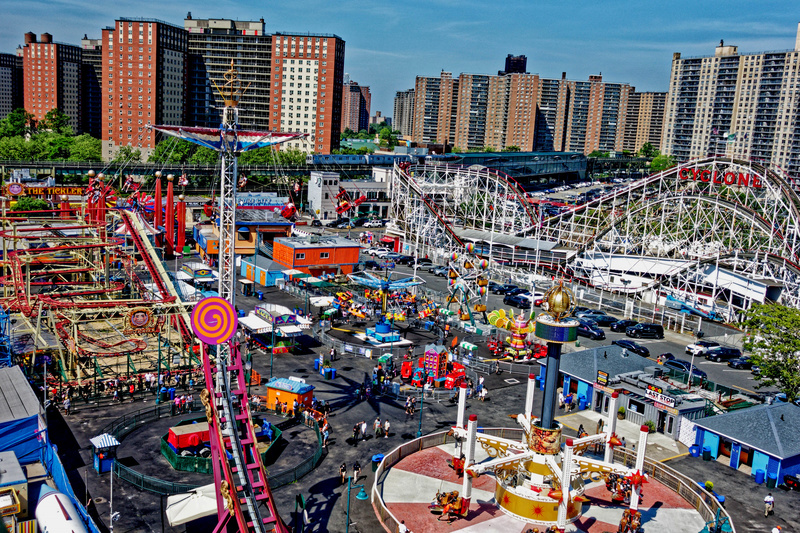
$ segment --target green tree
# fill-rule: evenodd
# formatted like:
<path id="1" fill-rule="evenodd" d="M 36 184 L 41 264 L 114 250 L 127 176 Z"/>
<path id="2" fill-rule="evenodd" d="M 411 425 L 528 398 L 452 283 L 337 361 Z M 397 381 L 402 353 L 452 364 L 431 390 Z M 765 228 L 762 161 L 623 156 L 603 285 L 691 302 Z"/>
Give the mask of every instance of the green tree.
<path id="1" fill-rule="evenodd" d="M 112 162 L 116 163 L 127 162 L 141 162 L 142 155 L 140 149 L 134 149 L 130 146 L 121 146 L 117 152 Z"/>
<path id="2" fill-rule="evenodd" d="M 638 153 L 642 157 L 649 158 L 653 158 L 661 154 L 651 143 L 647 142 L 641 147 Z"/>
<path id="3" fill-rule="evenodd" d="M 189 159 L 189 162 L 196 164 L 216 164 L 218 157 L 218 152 L 212 149 L 202 146 L 198 146 L 195 151 Z"/>
<path id="4" fill-rule="evenodd" d="M 69 155 L 68 159 L 72 161 L 101 161 L 101 141 L 87 134 L 83 134 L 74 138 L 69 150 Z"/>
<path id="5" fill-rule="evenodd" d="M 345 129 L 341 134 L 340 138 L 342 139 L 340 140 L 346 140 L 350 138 L 353 138 L 358 134 L 349 128 L 345 128 Z"/>
<path id="6" fill-rule="evenodd" d="M 676 165 L 676 161 L 674 156 L 661 154 L 654 157 L 650 165 L 650 172 L 660 172 Z"/>
<path id="7" fill-rule="evenodd" d="M 608 152 L 604 152 L 597 150 L 595 150 L 589 154 L 588 157 L 593 158 L 608 158 L 610 154 Z"/>
<path id="8" fill-rule="evenodd" d="M 800 334 L 800 310 L 773 303 L 767 304 L 754 304 L 745 313 L 744 323 L 747 333 L 743 346 L 752 353 L 751 360 L 761 371 L 754 378 L 759 381 L 757 388 L 776 386 L 786 395 L 788 401 L 792 402 L 800 397 Z"/>
<path id="9" fill-rule="evenodd" d="M 55 133 L 66 135 L 73 135 L 73 130 L 69 123 L 70 118 L 60 110 L 55 107 L 47 112 L 43 120 L 39 122 L 38 129 L 41 130 L 48 130 Z"/>
<path id="10" fill-rule="evenodd" d="M 521 148 L 520 147 L 515 145 L 511 145 L 511 146 L 506 147 L 501 151 L 504 152 L 521 152 Z"/>
<path id="11" fill-rule="evenodd" d="M 4 159 L 24 161 L 34 160 L 38 158 L 38 144 L 34 141 L 28 140 L 21 136 L 11 136 L 9 137 L 0 137 L 0 159 Z"/>
<path id="12" fill-rule="evenodd" d="M 193 143 L 172 137 L 160 141 L 148 158 L 148 162 L 165 163 L 181 163 L 189 161 L 198 146 Z"/>
<path id="13" fill-rule="evenodd" d="M 50 206 L 46 200 L 39 198 L 23 196 L 17 200 L 16 204 L 12 207 L 11 211 L 30 211 L 45 210 L 50 208 Z"/>
<path id="14" fill-rule="evenodd" d="M 30 140 L 38 146 L 39 154 L 38 158 L 46 160 L 65 160 L 70 157 L 71 149 L 74 141 L 73 137 L 53 132 L 39 133 Z"/>
<path id="15" fill-rule="evenodd" d="M 34 116 L 26 111 L 24 108 L 17 108 L 7 115 L 4 119 L 0 120 L 0 137 L 11 137 L 22 136 L 29 132 L 33 122 Z"/>

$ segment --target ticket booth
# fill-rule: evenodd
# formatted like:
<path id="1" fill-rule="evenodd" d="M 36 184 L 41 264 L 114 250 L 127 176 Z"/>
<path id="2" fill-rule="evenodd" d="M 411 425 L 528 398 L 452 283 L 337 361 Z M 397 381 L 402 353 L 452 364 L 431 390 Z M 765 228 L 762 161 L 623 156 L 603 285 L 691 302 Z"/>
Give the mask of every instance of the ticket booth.
<path id="1" fill-rule="evenodd" d="M 108 472 L 111 470 L 114 461 L 116 457 L 116 451 L 120 443 L 114 436 L 107 434 L 103 434 L 90 439 L 93 450 L 93 462 L 94 468 L 98 474 Z"/>

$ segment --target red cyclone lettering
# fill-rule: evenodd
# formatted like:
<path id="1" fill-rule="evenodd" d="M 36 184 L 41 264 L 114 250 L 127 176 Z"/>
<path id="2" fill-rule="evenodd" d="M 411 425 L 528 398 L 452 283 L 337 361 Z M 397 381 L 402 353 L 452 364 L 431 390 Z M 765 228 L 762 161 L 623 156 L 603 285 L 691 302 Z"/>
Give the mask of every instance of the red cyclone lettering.
<path id="1" fill-rule="evenodd" d="M 704 182 L 709 182 L 711 178 L 711 171 L 707 170 L 704 170 L 699 173 L 700 175 L 700 180 Z"/>
<path id="2" fill-rule="evenodd" d="M 682 179 L 688 179 L 690 178 L 692 174 L 691 169 L 686 168 L 682 168 L 679 172 L 679 177 Z"/>
<path id="3" fill-rule="evenodd" d="M 731 172 L 727 172 L 724 176 L 724 183 L 727 185 L 734 185 L 736 182 L 736 174 Z"/>
<path id="4" fill-rule="evenodd" d="M 698 173 L 699 171 L 696 169 L 691 169 L 692 171 L 692 179 L 695 181 L 697 181 Z"/>
<path id="5" fill-rule="evenodd" d="M 738 185 L 740 186 L 749 187 L 750 185 L 750 174 L 746 173 L 739 173 L 738 178 Z"/>
<path id="6" fill-rule="evenodd" d="M 719 175 L 717 171 L 714 171 L 713 174 L 713 178 L 712 182 L 715 184 L 722 184 L 722 180 Z"/>
<path id="7" fill-rule="evenodd" d="M 752 186 L 755 188 L 761 188 L 762 184 L 759 176 L 757 175 L 753 175 L 752 178 Z"/>

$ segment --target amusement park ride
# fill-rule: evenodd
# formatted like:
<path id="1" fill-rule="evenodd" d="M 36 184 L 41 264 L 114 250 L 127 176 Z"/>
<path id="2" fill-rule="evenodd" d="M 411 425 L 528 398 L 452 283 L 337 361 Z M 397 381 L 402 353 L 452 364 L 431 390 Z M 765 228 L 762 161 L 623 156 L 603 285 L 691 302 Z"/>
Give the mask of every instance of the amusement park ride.
<path id="1" fill-rule="evenodd" d="M 522 442 L 477 432 L 477 415 L 470 415 L 465 426 L 466 384 L 459 388 L 457 421 L 452 431 L 459 443 L 450 464 L 463 476 L 462 492 L 438 493 L 431 507 L 431 512 L 441 512 L 449 519 L 466 516 L 470 508 L 473 478 L 490 473 L 496 477 L 495 501 L 503 512 L 529 523 L 546 527 L 555 526 L 560 530 L 581 517 L 583 504 L 589 500 L 583 496 L 585 479 L 605 480 L 616 501 L 629 500 L 629 509 L 625 511 L 619 531 L 623 533 L 638 533 L 641 523 L 641 513 L 637 510 L 642 494 L 642 484 L 647 482 L 643 472 L 648 429 L 645 425 L 641 429 L 635 465 L 632 469 L 611 462 L 613 447 L 621 444 L 615 433 L 616 417 L 610 416 L 606 432 L 566 439 L 562 449 L 562 430 L 554 415 L 562 344 L 575 341 L 578 322 L 568 318 L 573 307 L 570 290 L 558 284 L 545 294 L 547 313 L 536 317 L 534 333 L 548 345 L 545 389 L 541 416 L 535 419 L 532 412 L 536 377 L 530 374 L 524 410 L 515 417 L 525 433 Z M 587 457 L 582 454 L 595 444 L 605 444 L 604 460 Z M 475 451 L 479 443 L 491 460 L 475 463 Z M 615 392 L 609 412 L 616 413 L 617 396 Z"/>
<path id="2" fill-rule="evenodd" d="M 235 200 L 237 181 L 237 159 L 239 154 L 247 150 L 275 145 L 282 142 L 305 137 L 306 134 L 240 130 L 238 123 L 238 102 L 247 88 L 242 86 L 231 61 L 231 68 L 225 75 L 226 82 L 219 90 L 225 103 L 220 128 L 188 128 L 180 126 L 151 126 L 154 130 L 183 139 L 219 152 L 222 161 L 219 198 L 219 297 L 205 298 L 195 305 L 192 315 L 192 329 L 202 342 L 201 349 L 207 388 L 201 394 L 209 426 L 215 486 L 219 488 L 217 500 L 219 522 L 215 531 L 264 532 L 289 532 L 277 513 L 268 483 L 266 472 L 259 453 L 248 401 L 244 367 L 238 344 L 233 338 L 238 320 L 234 305 L 235 291 L 234 245 L 235 241 Z"/>

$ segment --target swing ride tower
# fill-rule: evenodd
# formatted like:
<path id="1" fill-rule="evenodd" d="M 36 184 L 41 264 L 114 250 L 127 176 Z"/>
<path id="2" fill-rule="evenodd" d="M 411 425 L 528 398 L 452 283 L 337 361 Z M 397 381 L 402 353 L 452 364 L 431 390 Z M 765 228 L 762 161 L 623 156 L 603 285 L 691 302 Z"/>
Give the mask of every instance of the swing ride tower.
<path id="1" fill-rule="evenodd" d="M 215 484 L 219 489 L 217 500 L 219 522 L 215 530 L 264 533 L 273 532 L 283 533 L 289 531 L 278 516 L 269 486 L 265 468 L 258 453 L 245 382 L 245 368 L 235 336 L 237 318 L 235 311 L 235 202 L 237 182 L 237 159 L 240 153 L 257 148 L 267 147 L 291 140 L 304 137 L 308 134 L 241 130 L 238 124 L 238 104 L 247 87 L 243 87 L 231 60 L 231 69 L 224 75 L 225 83 L 217 88 L 225 104 L 219 129 L 175 126 L 148 126 L 154 130 L 215 150 L 219 153 L 221 166 L 218 214 L 219 240 L 219 297 L 206 298 L 196 304 L 192 317 L 192 329 L 203 342 L 203 364 L 207 387 L 201 395 L 209 424 Z M 211 347 L 216 344 L 216 354 Z"/>

